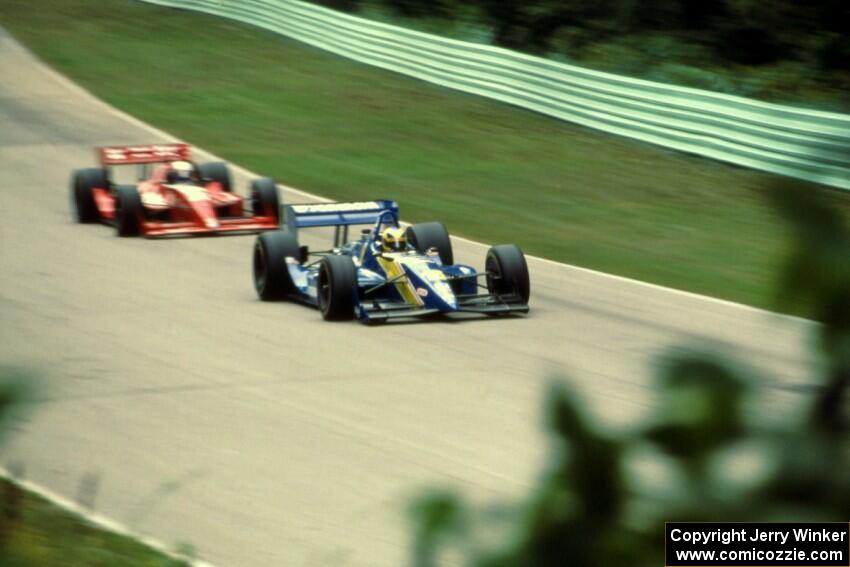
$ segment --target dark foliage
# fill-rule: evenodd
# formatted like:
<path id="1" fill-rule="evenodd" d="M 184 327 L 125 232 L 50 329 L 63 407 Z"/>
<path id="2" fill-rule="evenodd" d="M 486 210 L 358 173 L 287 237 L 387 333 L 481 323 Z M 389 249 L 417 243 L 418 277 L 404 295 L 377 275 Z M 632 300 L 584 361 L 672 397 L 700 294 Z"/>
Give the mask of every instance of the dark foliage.
<path id="1" fill-rule="evenodd" d="M 435 17 L 446 18 L 451 17 L 454 6 L 450 0 L 433 0 L 429 1 L 423 0 L 384 0 L 386 4 L 396 12 L 404 16 L 411 17 Z"/>
<path id="2" fill-rule="evenodd" d="M 313 0 L 318 3 L 352 12 L 363 6 L 382 6 L 406 18 L 432 18 L 431 30 L 443 20 L 448 30 L 466 26 L 478 38 L 489 33 L 490 42 L 507 48 L 572 61 L 613 72 L 786 103 L 795 102 L 843 111 L 848 107 L 839 94 L 850 86 L 850 2 L 839 0 L 819 0 L 815 2 L 734 0 L 599 0 L 592 2 L 573 0 L 401 0 Z"/>
<path id="3" fill-rule="evenodd" d="M 793 243 L 779 279 L 779 302 L 804 302 L 812 318 L 820 322 L 819 342 L 826 364 L 812 382 L 820 387 L 808 403 L 808 415 L 800 419 L 792 412 L 769 425 L 744 417 L 743 408 L 749 397 L 761 395 L 750 372 L 710 352 L 678 349 L 660 357 L 656 379 L 661 399 L 654 418 L 636 433 L 604 434 L 582 410 L 576 398 L 557 380 L 547 398 L 547 420 L 551 441 L 551 463 L 528 499 L 511 509 L 506 544 L 474 545 L 476 530 L 488 530 L 490 515 L 469 509 L 459 497 L 448 492 L 422 498 L 412 510 L 416 531 L 412 558 L 415 567 L 436 567 L 449 549 L 462 557 L 465 565 L 480 567 L 658 565 L 663 562 L 663 526 L 665 521 L 788 521 L 792 519 L 845 521 L 850 502 L 850 418 L 847 392 L 850 387 L 850 233 L 839 215 L 814 193 L 791 182 L 783 182 L 765 192 L 792 227 Z M 647 485 L 632 477 L 631 461 L 641 453 L 667 468 L 668 477 L 681 481 Z M 743 474 L 725 459 L 737 452 L 761 463 L 761 474 Z"/>
<path id="4" fill-rule="evenodd" d="M 334 9 L 346 12 L 355 12 L 359 10 L 360 6 L 359 0 L 313 0 L 315 3 Z"/>

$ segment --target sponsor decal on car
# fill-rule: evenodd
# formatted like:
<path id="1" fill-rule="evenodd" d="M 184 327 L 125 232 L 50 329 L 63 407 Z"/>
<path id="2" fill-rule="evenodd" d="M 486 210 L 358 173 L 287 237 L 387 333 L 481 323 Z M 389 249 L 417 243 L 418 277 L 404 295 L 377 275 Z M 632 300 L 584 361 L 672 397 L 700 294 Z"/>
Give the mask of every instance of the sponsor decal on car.
<path id="1" fill-rule="evenodd" d="M 371 202 L 337 203 L 294 205 L 291 206 L 292 210 L 298 214 L 323 213 L 343 212 L 354 211 L 364 211 L 382 209 L 382 207 L 378 202 L 372 201 Z"/>
<path id="2" fill-rule="evenodd" d="M 188 159 L 189 153 L 188 147 L 184 144 L 162 144 L 158 145 L 123 146 L 107 147 L 101 147 L 103 157 L 108 161 L 113 162 L 120 162 L 124 161 L 133 162 L 147 162 L 166 161 Z"/>

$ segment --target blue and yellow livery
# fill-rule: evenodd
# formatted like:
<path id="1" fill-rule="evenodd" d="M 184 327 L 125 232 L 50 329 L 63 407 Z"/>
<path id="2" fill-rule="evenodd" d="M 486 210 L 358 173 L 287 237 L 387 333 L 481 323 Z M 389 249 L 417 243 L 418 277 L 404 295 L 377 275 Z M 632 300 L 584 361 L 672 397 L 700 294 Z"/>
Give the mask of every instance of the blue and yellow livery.
<path id="1" fill-rule="evenodd" d="M 285 207 L 285 229 L 261 234 L 257 239 L 253 254 L 253 272 L 255 287 L 260 298 L 266 301 L 290 299 L 318 307 L 326 320 L 343 320 L 357 318 L 364 322 L 378 322 L 398 318 L 465 312 L 488 314 L 527 313 L 530 288 L 527 265 L 522 251 L 516 245 L 501 245 L 490 248 L 485 258 L 485 270 L 479 271 L 470 266 L 454 263 L 451 241 L 444 225 L 436 222 L 418 224 L 402 229 L 398 222 L 399 211 L 397 203 L 386 199 L 364 202 L 299 204 Z M 298 233 L 302 228 L 333 227 L 333 245 L 329 250 L 313 251 L 299 245 Z M 349 238 L 350 226 L 372 225 L 353 240 Z"/>

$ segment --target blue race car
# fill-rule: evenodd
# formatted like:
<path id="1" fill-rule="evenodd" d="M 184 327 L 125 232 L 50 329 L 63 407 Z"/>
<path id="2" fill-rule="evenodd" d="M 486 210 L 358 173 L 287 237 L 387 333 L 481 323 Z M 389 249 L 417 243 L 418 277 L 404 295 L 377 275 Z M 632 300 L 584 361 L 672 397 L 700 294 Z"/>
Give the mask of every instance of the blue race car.
<path id="1" fill-rule="evenodd" d="M 454 263 L 451 241 L 444 225 L 436 221 L 400 228 L 398 204 L 387 199 L 366 202 L 289 205 L 285 207 L 286 229 L 264 233 L 258 236 L 253 253 L 253 277 L 258 296 L 265 301 L 289 299 L 319 307 L 324 320 L 347 320 L 357 318 L 364 322 L 379 322 L 402 317 L 414 317 L 459 312 L 490 314 L 527 313 L 530 289 L 528 269 L 524 255 L 516 245 L 495 245 L 487 251 L 484 273 L 469 266 Z M 298 230 L 311 227 L 334 227 L 334 244 L 330 250 L 312 251 L 298 243 Z M 349 241 L 349 228 L 354 225 L 372 225 L 371 229 L 363 229 L 358 240 Z"/>

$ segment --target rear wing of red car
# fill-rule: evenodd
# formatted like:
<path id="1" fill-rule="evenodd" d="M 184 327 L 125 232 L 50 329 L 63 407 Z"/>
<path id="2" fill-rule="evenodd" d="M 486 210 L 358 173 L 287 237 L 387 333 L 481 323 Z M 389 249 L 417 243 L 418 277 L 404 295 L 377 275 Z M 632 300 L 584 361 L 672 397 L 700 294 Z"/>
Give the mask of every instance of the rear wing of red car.
<path id="1" fill-rule="evenodd" d="M 179 143 L 161 144 L 126 146 L 114 146 L 97 148 L 98 157 L 102 166 L 134 164 L 143 164 L 160 163 L 172 161 L 188 161 L 192 158 L 189 144 Z"/>

